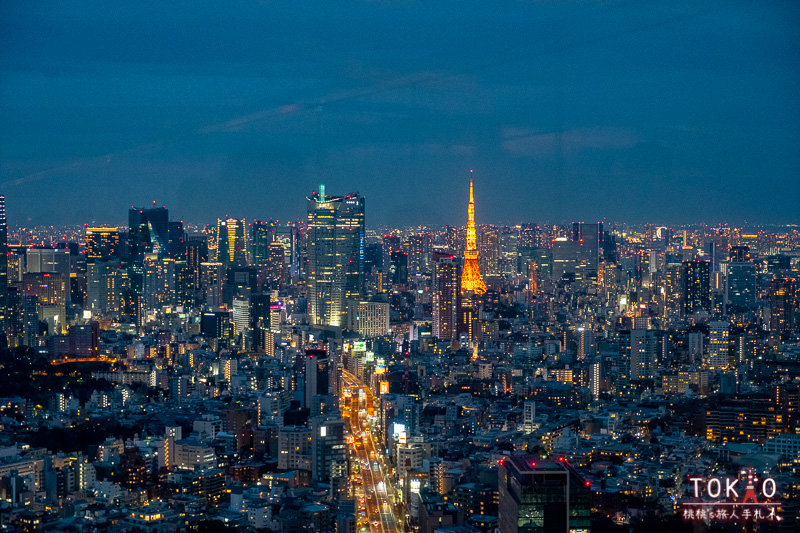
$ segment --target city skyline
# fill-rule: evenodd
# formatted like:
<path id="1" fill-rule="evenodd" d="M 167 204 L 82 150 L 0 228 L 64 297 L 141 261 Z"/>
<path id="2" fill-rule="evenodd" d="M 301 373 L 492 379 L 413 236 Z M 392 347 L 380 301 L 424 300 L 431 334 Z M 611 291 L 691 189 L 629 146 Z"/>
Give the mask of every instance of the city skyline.
<path id="1" fill-rule="evenodd" d="M 454 224 L 462 222 L 463 180 L 471 168 L 482 198 L 483 222 L 616 219 L 669 224 L 726 220 L 731 223 L 796 223 L 800 131 L 796 101 L 798 47 L 794 31 L 799 9 L 793 4 L 770 3 L 754 8 L 733 3 L 649 5 L 571 3 L 483 5 L 460 2 L 459 9 L 410 3 L 311 4 L 302 18 L 288 2 L 239 3 L 226 14 L 210 3 L 156 5 L 111 3 L 98 6 L 80 3 L 47 6 L 3 5 L 4 45 L 0 57 L 0 128 L 7 134 L 0 150 L 0 188 L 8 198 L 9 220 L 30 224 L 121 222 L 118 215 L 131 205 L 168 204 L 180 220 L 208 220 L 228 214 L 243 218 L 301 218 L 303 198 L 321 182 L 341 193 L 356 191 L 381 208 L 369 224 Z"/>

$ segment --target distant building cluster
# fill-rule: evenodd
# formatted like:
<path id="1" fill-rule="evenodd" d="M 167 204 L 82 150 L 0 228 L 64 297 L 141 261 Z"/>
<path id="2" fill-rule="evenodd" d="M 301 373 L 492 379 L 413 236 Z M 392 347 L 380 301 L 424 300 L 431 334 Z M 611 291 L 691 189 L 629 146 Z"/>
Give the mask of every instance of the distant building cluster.
<path id="1" fill-rule="evenodd" d="M 494 533 L 644 531 L 660 522 L 679 532 L 704 525 L 686 521 L 685 503 L 703 510 L 721 476 L 770 477 L 776 489 L 765 506 L 773 514 L 713 524 L 717 528 L 792 531 L 800 527 L 800 234 L 797 226 L 760 228 L 699 225 L 676 227 L 598 223 L 490 225 L 480 222 L 480 191 L 471 184 L 464 227 L 370 228 L 366 199 L 357 193 L 328 195 L 323 184 L 306 198 L 306 218 L 295 221 L 224 219 L 199 227 L 172 220 L 166 206 L 131 207 L 127 227 L 9 228 L 0 195 L 0 366 L 4 371 L 0 407 L 0 527 L 18 531 L 194 531 Z M 700 498 L 695 479 L 711 480 Z"/>

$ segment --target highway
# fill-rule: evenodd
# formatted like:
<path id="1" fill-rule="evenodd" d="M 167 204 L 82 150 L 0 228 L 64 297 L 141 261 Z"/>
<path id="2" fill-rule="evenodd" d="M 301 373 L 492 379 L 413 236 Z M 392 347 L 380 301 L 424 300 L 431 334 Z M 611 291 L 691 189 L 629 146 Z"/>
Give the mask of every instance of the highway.
<path id="1" fill-rule="evenodd" d="M 367 531 L 371 533 L 391 533 L 400 531 L 393 510 L 393 500 L 390 496 L 394 489 L 384 472 L 380 455 L 380 447 L 376 445 L 369 423 L 369 418 L 374 416 L 374 397 L 371 389 L 349 372 L 343 369 L 342 378 L 343 397 L 341 402 L 343 417 L 348 423 L 352 439 L 348 439 L 352 469 L 355 473 L 357 467 L 360 484 L 356 484 L 357 511 L 358 531 L 363 533 Z"/>

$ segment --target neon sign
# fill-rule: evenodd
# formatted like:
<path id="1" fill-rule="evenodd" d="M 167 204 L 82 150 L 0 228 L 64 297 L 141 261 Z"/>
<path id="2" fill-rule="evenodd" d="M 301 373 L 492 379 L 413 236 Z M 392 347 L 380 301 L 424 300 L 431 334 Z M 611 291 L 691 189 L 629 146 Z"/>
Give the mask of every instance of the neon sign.
<path id="1" fill-rule="evenodd" d="M 771 500 L 777 495 L 777 484 L 774 478 L 768 477 L 761 479 L 753 469 L 740 471 L 740 477 L 735 478 L 723 477 L 713 477 L 707 478 L 689 477 L 689 494 L 698 501 L 688 501 L 681 504 L 681 516 L 685 521 L 724 522 L 777 522 L 782 520 L 780 513 L 782 503 Z"/>

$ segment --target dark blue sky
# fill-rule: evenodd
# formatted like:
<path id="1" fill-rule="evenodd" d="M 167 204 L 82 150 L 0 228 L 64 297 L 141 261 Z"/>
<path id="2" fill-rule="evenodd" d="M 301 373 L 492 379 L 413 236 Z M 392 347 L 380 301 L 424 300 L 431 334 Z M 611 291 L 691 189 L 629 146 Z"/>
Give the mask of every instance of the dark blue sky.
<path id="1" fill-rule="evenodd" d="M 478 222 L 609 220 L 637 222 L 800 222 L 800 2 L 482 1 L 232 1 L 72 2 L 0 2 L 0 192 L 5 193 L 10 224 L 125 223 L 128 206 L 156 201 L 187 222 L 206 222 L 221 216 L 288 219 L 304 216 L 304 196 L 323 181 L 333 195 L 357 190 L 367 198 L 367 224 L 464 224 L 469 170 L 474 169 Z"/>

